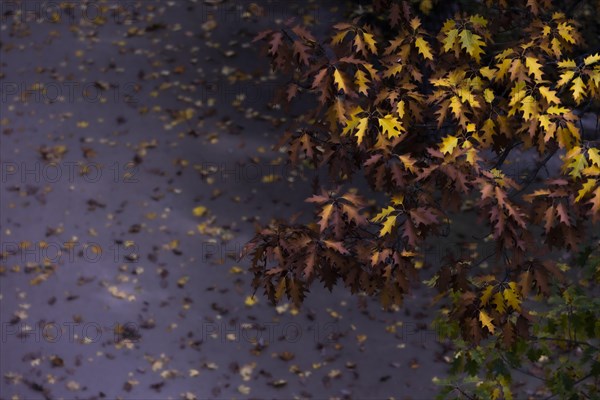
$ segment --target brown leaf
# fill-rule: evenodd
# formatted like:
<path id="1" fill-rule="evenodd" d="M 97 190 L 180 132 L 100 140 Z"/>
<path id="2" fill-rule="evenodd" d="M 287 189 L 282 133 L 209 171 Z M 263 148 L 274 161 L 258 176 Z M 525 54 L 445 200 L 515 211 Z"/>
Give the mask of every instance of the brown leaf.
<path id="1" fill-rule="evenodd" d="M 529 339 L 529 322 L 523 315 L 519 315 L 517 319 L 516 326 L 516 331 L 519 337 L 520 337 L 526 340 Z"/>
<path id="2" fill-rule="evenodd" d="M 516 338 L 515 331 L 515 327 L 510 321 L 506 321 L 502 328 L 502 341 L 506 348 L 510 348 L 515 342 Z"/>
<path id="3" fill-rule="evenodd" d="M 293 44 L 294 55 L 298 58 L 300 63 L 302 63 L 306 65 L 310 65 L 310 53 L 309 55 L 310 48 L 304 44 L 298 41 L 294 41 Z"/>
<path id="4" fill-rule="evenodd" d="M 327 247 L 328 247 L 335 250 L 341 254 L 349 254 L 349 252 L 344 246 L 342 242 L 327 240 L 323 240 L 323 243 L 325 243 Z"/>
<path id="5" fill-rule="evenodd" d="M 566 208 L 563 203 L 559 203 L 556 207 L 556 210 L 558 215 L 561 222 L 562 223 L 568 226 L 571 226 L 567 209 Z"/>
<path id="6" fill-rule="evenodd" d="M 409 211 L 413 220 L 418 224 L 429 225 L 434 224 L 438 222 L 436 215 L 432 212 L 430 208 L 420 207 Z"/>
<path id="7" fill-rule="evenodd" d="M 283 37 L 283 33 L 279 32 L 275 32 L 272 36 L 271 40 L 269 42 L 269 54 L 275 55 L 277 52 L 282 43 Z"/>
<path id="8" fill-rule="evenodd" d="M 545 227 L 545 232 L 548 233 L 553 226 L 554 225 L 555 215 L 555 208 L 551 205 L 546 211 L 544 221 L 545 219 L 544 229 Z"/>
<path id="9" fill-rule="evenodd" d="M 523 298 L 526 298 L 530 292 L 533 280 L 533 274 L 530 269 L 521 273 L 520 278 L 519 284 L 521 293 L 522 293 Z"/>
<path id="10" fill-rule="evenodd" d="M 406 219 L 403 225 L 404 225 L 404 230 L 403 237 L 406 237 L 410 246 L 415 247 L 417 242 L 418 238 L 415 228 L 411 220 L 410 219 Z"/>

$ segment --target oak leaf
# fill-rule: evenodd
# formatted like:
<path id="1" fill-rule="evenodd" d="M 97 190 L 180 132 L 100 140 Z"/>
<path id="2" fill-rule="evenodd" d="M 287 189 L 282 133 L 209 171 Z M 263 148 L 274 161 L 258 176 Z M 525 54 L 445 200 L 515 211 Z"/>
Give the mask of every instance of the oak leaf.
<path id="1" fill-rule="evenodd" d="M 582 100 L 586 93 L 586 88 L 585 84 L 582 79 L 581 76 L 579 76 L 573 80 L 573 83 L 571 87 L 571 91 L 574 99 L 577 104 L 580 104 Z"/>
<path id="2" fill-rule="evenodd" d="M 527 68 L 530 75 L 534 75 L 534 78 L 538 81 L 543 81 L 543 76 L 542 78 L 543 73 L 541 69 L 543 65 L 539 63 L 537 58 L 533 57 L 526 57 L 525 62 L 525 64 Z"/>
<path id="3" fill-rule="evenodd" d="M 514 309 L 515 311 L 520 312 L 521 308 L 521 301 L 519 298 L 519 296 L 516 282 L 509 282 L 509 288 L 504 289 L 503 294 L 504 299 L 508 305 Z"/>
<path id="4" fill-rule="evenodd" d="M 393 138 L 399 136 L 402 131 L 404 130 L 400 121 L 395 117 L 391 114 L 387 114 L 382 118 L 378 118 L 379 125 L 382 129 L 382 133 L 386 135 L 389 138 Z"/>
<path id="5" fill-rule="evenodd" d="M 336 68 L 333 73 L 334 81 L 338 88 L 338 91 L 342 91 L 342 89 L 344 93 L 348 94 L 347 82 L 344 75 Z"/>
<path id="6" fill-rule="evenodd" d="M 450 135 L 446 137 L 442 140 L 442 144 L 440 146 L 440 151 L 445 154 L 451 154 L 458 144 L 458 138 L 455 136 Z"/>
<path id="7" fill-rule="evenodd" d="M 420 54 L 422 54 L 425 59 L 433 60 L 433 56 L 431 52 L 431 49 L 428 43 L 424 40 L 422 36 L 418 36 L 415 41 L 415 45 L 417 48 Z"/>
<path id="8" fill-rule="evenodd" d="M 587 66 L 589 66 L 599 61 L 600 61 L 600 53 L 596 53 L 590 55 L 585 58 L 584 59 L 584 64 Z"/>
<path id="9" fill-rule="evenodd" d="M 386 218 L 385 222 L 384 222 L 379 234 L 380 237 L 383 237 L 388 234 L 391 233 L 395 225 L 397 217 L 396 215 L 391 215 Z"/>
<path id="10" fill-rule="evenodd" d="M 459 35 L 461 46 L 461 48 L 465 49 L 469 55 L 473 57 L 477 62 L 480 62 L 480 55 L 484 52 L 481 46 L 485 46 L 485 42 L 481 41 L 482 37 L 478 35 L 473 33 L 467 29 L 463 29 Z"/>
<path id="11" fill-rule="evenodd" d="M 481 322 L 482 326 L 483 327 L 487 328 L 490 333 L 494 335 L 495 329 L 495 328 L 491 318 L 485 311 L 481 310 L 479 312 L 479 321 Z"/>

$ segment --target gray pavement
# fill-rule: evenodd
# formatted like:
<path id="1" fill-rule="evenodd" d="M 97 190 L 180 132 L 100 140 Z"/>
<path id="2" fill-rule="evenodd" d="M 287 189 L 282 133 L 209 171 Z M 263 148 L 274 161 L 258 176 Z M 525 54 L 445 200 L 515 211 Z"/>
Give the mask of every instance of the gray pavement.
<path id="1" fill-rule="evenodd" d="M 436 390 L 431 378 L 445 374 L 441 345 L 427 326 L 428 295 L 412 295 L 405 309 L 384 313 L 373 300 L 352 296 L 342 288 L 331 293 L 315 288 L 302 309 L 296 310 L 287 303 L 275 309 L 258 293 L 258 302 L 252 301 L 247 259 L 238 262 L 233 257 L 254 233 L 255 225 L 302 210 L 310 215 L 312 209 L 302 201 L 311 194 L 309 182 L 289 172 L 269 146 L 281 134 L 280 119 L 283 115 L 264 106 L 279 81 L 268 75 L 268 63 L 250 43 L 255 33 L 292 16 L 315 24 L 316 31 L 329 25 L 339 10 L 322 3 L 259 2 L 260 6 L 240 1 L 106 1 L 1 1 L 0 104 L 1 207 L 0 314 L 0 399 L 71 399 L 364 398 L 431 399 Z M 256 16 L 262 6 L 264 17 Z"/>

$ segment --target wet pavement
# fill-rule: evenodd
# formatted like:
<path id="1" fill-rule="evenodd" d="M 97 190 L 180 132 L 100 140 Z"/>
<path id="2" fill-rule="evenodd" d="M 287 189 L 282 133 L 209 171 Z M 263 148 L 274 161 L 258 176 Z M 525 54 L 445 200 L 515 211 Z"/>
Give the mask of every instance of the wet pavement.
<path id="1" fill-rule="evenodd" d="M 285 168 L 284 155 L 269 150 L 281 133 L 285 112 L 266 105 L 280 82 L 268 73 L 268 62 L 250 42 L 257 32 L 294 16 L 322 31 L 340 11 L 320 3 L 202 1 L 2 1 L 1 6 L 1 110 L 0 122 L 1 200 L 0 319 L 0 400 L 25 399 L 361 398 L 430 399 L 436 391 L 431 378 L 445 375 L 442 346 L 428 327 L 428 296 L 414 292 L 402 310 L 382 312 L 375 301 L 338 289 L 331 293 L 315 287 L 300 311 L 285 303 L 275 309 L 259 294 L 253 299 L 247 261 L 235 257 L 254 233 L 255 225 L 302 210 L 309 216 L 313 209 L 302 201 L 311 194 L 310 180 Z"/>

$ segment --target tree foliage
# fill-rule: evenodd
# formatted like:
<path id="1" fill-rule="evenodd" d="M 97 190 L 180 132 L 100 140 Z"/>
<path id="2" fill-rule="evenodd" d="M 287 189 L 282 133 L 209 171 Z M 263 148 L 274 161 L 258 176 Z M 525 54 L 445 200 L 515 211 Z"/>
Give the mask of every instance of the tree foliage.
<path id="1" fill-rule="evenodd" d="M 340 282 L 354 293 L 362 292 L 378 297 L 384 307 L 401 304 L 423 266 L 427 241 L 452 226 L 466 209 L 476 214 L 485 239 L 471 247 L 471 254 L 450 252 L 426 283 L 439 292 L 434 299 L 446 317 L 439 321 L 458 350 L 452 366 L 458 377 L 465 372 L 469 377 L 460 384 L 476 383 L 481 370 L 487 373 L 487 382 L 463 390 L 456 380 L 442 382 L 447 394 L 511 399 L 509 369 L 546 360 L 541 377 L 553 393 L 569 396 L 593 378 L 597 384 L 600 368 L 597 342 L 599 331 L 597 304 L 591 303 L 600 269 L 592 248 L 585 247 L 600 219 L 600 153 L 597 140 L 582 134 L 581 116 L 600 105 L 600 52 L 587 47 L 578 22 L 550 0 L 531 0 L 521 3 L 487 0 L 473 3 L 467 12 L 457 12 L 440 24 L 421 13 L 431 11 L 432 2 L 421 2 L 418 10 L 404 1 L 374 0 L 370 10 L 349 21 L 335 24 L 330 39 L 318 40 L 306 27 L 292 24 L 260 33 L 255 41 L 264 42 L 274 69 L 290 77 L 280 100 L 290 102 L 303 95 L 316 106 L 293 122 L 282 141 L 292 165 L 327 169 L 331 181 L 306 200 L 315 206 L 315 221 L 308 223 L 277 221 L 263 228 L 245 248 L 252 260 L 253 284 L 275 302 L 286 297 L 299 305 L 316 279 L 329 289 Z M 506 162 L 517 153 L 536 162 L 521 180 L 509 175 Z M 570 266 L 557 261 L 556 251 L 587 255 L 586 261 Z M 543 180 L 537 176 L 548 162 L 560 156 L 561 168 Z M 483 242 L 492 240 L 496 245 L 493 257 L 477 258 Z M 365 176 L 371 190 L 359 191 L 350 187 L 356 174 Z M 553 307 L 546 313 L 536 311 L 542 303 Z M 594 385 L 586 385 L 587 394 L 598 395 Z M 576 361 L 570 358 L 574 349 L 579 349 Z"/>

